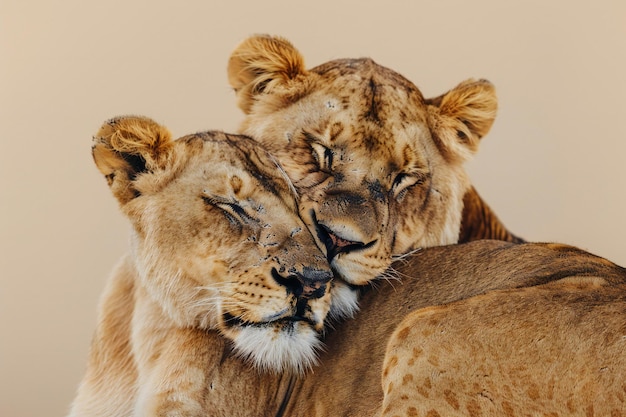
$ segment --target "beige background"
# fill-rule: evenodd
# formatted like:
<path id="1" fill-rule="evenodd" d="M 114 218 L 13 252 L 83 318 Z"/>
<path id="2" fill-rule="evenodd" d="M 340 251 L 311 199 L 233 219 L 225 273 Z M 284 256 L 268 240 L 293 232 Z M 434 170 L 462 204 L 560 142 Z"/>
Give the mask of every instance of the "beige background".
<path id="1" fill-rule="evenodd" d="M 230 50 L 248 34 L 263 32 L 285 35 L 299 48 L 311 67 L 333 58 L 368 56 L 412 79 L 427 96 L 438 95 L 467 77 L 486 77 L 497 85 L 500 102 L 499 117 L 469 169 L 477 188 L 511 229 L 531 240 L 567 241 L 626 265 L 624 245 L 626 201 L 626 3 L 621 0 L 570 1 L 363 1 L 320 0 L 304 2 L 271 0 L 243 2 L 180 1 L 176 2 L 113 0 L 96 2 L 1 0 L 0 9 L 0 417 L 62 416 L 65 412 L 83 372 L 89 340 L 94 327 L 96 303 L 108 272 L 127 247 L 128 227 L 90 158 L 90 137 L 104 119 L 127 112 L 148 115 L 169 126 L 178 135 L 211 128 L 234 130 L 241 119 L 224 73 Z"/>

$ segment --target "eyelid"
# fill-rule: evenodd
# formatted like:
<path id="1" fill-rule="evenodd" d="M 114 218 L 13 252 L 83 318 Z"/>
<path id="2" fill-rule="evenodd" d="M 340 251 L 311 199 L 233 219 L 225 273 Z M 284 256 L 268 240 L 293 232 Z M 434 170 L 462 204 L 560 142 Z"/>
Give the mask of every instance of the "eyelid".
<path id="1" fill-rule="evenodd" d="M 425 172 L 417 171 L 411 172 L 402 172 L 396 175 L 392 187 L 395 195 L 397 196 L 404 191 L 413 186 L 421 184 L 429 178 L 429 173 Z"/>
<path id="2" fill-rule="evenodd" d="M 235 215 L 245 222 L 254 221 L 252 222 L 257 222 L 259 220 L 249 215 L 242 206 L 238 204 L 238 202 L 224 198 L 219 196 L 211 195 L 205 192 L 202 198 L 206 203 L 225 211 L 231 215 Z"/>
<path id="3" fill-rule="evenodd" d="M 317 141 L 310 143 L 313 155 L 318 163 L 319 167 L 322 171 L 330 172 L 333 167 L 335 153 L 332 149 Z"/>
<path id="4" fill-rule="evenodd" d="M 334 154 L 333 150 L 320 143 L 316 143 L 311 145 L 314 150 L 319 165 L 321 170 L 326 171 L 331 171 L 333 166 Z"/>
<path id="5" fill-rule="evenodd" d="M 207 190 L 203 190 L 203 192 L 202 199 L 208 204 L 216 206 L 232 204 L 232 201 L 229 200 L 223 197 L 222 197 L 212 194 Z"/>

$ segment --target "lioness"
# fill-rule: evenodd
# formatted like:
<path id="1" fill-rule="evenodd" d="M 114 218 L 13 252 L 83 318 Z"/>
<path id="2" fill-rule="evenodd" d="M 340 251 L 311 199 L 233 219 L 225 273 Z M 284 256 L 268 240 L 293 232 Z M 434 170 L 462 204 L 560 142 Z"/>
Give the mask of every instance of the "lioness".
<path id="1" fill-rule="evenodd" d="M 399 74 L 368 59 L 343 59 L 330 61 L 307 71 L 302 55 L 284 38 L 260 35 L 247 38 L 233 51 L 228 64 L 228 78 L 236 93 L 239 106 L 246 114 L 240 131 L 260 142 L 279 160 L 301 196 L 301 215 L 326 253 L 333 269 L 351 284 L 364 284 L 385 272 L 395 257 L 419 248 L 488 238 L 518 242 L 522 240 L 507 231 L 471 186 L 462 164 L 477 151 L 481 138 L 488 133 L 496 116 L 497 102 L 494 86 L 486 80 L 467 80 L 441 96 L 426 99 L 415 85 Z"/>
<path id="2" fill-rule="evenodd" d="M 132 250 L 115 272 L 103 297 L 86 375 L 73 405 L 72 416 L 368 416 L 421 415 L 441 415 L 491 413 L 487 400 L 512 413 L 549 412 L 565 403 L 572 415 L 587 413 L 591 406 L 599 416 L 623 410 L 626 369 L 625 331 L 626 315 L 626 271 L 610 262 L 569 246 L 549 244 L 518 244 L 488 241 L 423 249 L 394 266 L 401 281 L 361 287 L 361 311 L 354 320 L 330 321 L 328 312 L 345 313 L 354 307 L 331 276 L 328 264 L 298 218 L 295 195 L 273 159 L 245 137 L 205 132 L 171 141 L 169 131 L 148 119 L 132 117 L 107 122 L 96 136 L 94 159 L 134 227 Z M 493 356 L 513 336 L 492 330 L 500 323 L 515 323 L 520 317 L 524 320 L 518 335 L 528 348 L 508 364 Z M 472 385 L 463 386 L 466 350 L 479 340 L 485 355 L 472 358 L 474 369 L 500 369 L 492 374 L 472 374 Z M 547 369 L 564 369 L 575 365 L 577 372 L 550 379 L 550 395 L 535 394 Z M 518 365 L 523 363 L 527 398 L 521 402 L 505 388 L 517 386 Z M 567 397 L 568 389 L 583 380 L 589 392 L 579 398 Z M 431 321 L 429 306 L 450 304 L 433 311 L 445 313 Z M 455 330 L 442 338 L 440 322 Z M 602 333 L 589 331 L 589 323 L 601 323 Z M 484 300 L 497 314 L 479 309 Z M 314 355 L 321 341 L 325 344 L 316 363 Z M 567 325 L 551 318 L 568 316 Z M 603 362 L 601 370 L 586 364 Z M 546 309 L 542 303 L 557 300 Z M 466 334 L 486 335 L 467 339 Z M 507 305 L 508 297 L 519 301 Z"/>
<path id="3" fill-rule="evenodd" d="M 263 370 L 297 372 L 308 369 L 315 360 L 328 311 L 338 315 L 355 308 L 352 304 L 344 305 L 339 290 L 334 298 L 331 268 L 297 214 L 295 193 L 287 177 L 269 154 L 248 138 L 216 132 L 199 133 L 173 141 L 168 130 L 148 118 L 123 116 L 105 123 L 95 137 L 92 156 L 133 227 L 131 252 L 116 270 L 103 297 L 97 331 L 93 341 L 87 373 L 75 401 L 72 415 L 165 415 L 173 409 L 180 415 L 205 415 L 206 367 L 215 360 L 214 353 L 204 341 L 206 332 L 211 331 L 231 341 L 235 353 Z"/>

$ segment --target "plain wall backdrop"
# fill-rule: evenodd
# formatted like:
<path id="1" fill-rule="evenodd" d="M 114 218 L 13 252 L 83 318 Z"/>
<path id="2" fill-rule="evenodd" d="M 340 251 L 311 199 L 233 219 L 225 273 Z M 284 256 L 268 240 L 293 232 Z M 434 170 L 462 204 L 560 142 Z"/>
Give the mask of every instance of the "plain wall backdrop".
<path id="1" fill-rule="evenodd" d="M 88 346 L 95 325 L 97 300 L 110 270 L 127 248 L 128 225 L 90 157 L 91 136 L 105 119 L 127 113 L 147 115 L 169 127 L 176 136 L 207 129 L 235 130 L 242 118 L 227 82 L 225 67 L 231 50 L 249 34 L 268 33 L 286 36 L 304 54 L 309 68 L 335 58 L 368 56 L 412 80 L 426 96 L 436 96 L 469 77 L 487 78 L 497 86 L 500 105 L 498 119 L 468 169 L 477 188 L 511 230 L 530 240 L 567 242 L 625 265 L 626 207 L 626 3 L 621 0 L 439 1 L 230 1 L 155 1 L 115 0 L 92 2 L 79 0 L 37 1 L 1 0 L 0 9 L 0 417 L 64 416 L 84 371 Z"/>

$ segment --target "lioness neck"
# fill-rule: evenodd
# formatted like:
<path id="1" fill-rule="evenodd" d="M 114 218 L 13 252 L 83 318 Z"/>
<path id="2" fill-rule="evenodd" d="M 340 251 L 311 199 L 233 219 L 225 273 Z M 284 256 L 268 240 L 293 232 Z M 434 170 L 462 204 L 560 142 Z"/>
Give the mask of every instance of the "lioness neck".
<path id="1" fill-rule="evenodd" d="M 465 243 L 476 240 L 485 239 L 490 239 L 518 243 L 523 243 L 525 240 L 511 233 L 505 226 L 472 186 L 466 193 L 463 200 L 463 208 L 461 226 L 458 243 Z"/>

